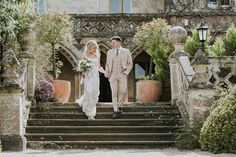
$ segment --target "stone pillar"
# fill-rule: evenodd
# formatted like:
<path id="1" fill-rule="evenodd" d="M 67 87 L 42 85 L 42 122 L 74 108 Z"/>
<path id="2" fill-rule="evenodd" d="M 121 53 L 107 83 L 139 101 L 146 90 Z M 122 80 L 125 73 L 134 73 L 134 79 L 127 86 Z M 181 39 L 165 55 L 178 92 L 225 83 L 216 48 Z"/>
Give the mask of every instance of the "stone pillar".
<path id="1" fill-rule="evenodd" d="M 175 58 L 169 58 L 170 73 L 170 77 L 171 81 L 170 80 L 171 86 L 171 97 L 172 103 L 176 103 L 176 102 L 178 99 L 180 95 L 181 87 L 181 80 L 179 75 L 180 73 L 178 60 Z"/>
<path id="2" fill-rule="evenodd" d="M 80 84 L 81 80 L 81 76 L 79 72 L 75 72 L 75 77 L 74 75 L 75 81 L 75 101 L 80 98 L 81 94 L 82 96 L 81 91 L 82 91 L 81 86 L 81 82 Z"/>
<path id="3" fill-rule="evenodd" d="M 214 101 L 215 90 L 207 88 L 206 89 L 202 88 L 190 88 L 188 91 L 188 95 L 189 113 L 189 119 L 191 123 L 200 122 L 204 120 L 208 116 L 210 107 L 211 107 Z"/>
<path id="4" fill-rule="evenodd" d="M 34 99 L 35 93 L 36 79 L 36 75 L 35 68 L 36 62 L 34 58 L 32 58 L 28 60 L 27 73 L 27 95 L 29 99 L 31 99 L 32 102 L 36 101 Z M 32 106 L 36 105 L 36 103 L 32 103 Z"/>
<path id="5" fill-rule="evenodd" d="M 23 113 L 24 107 L 24 96 L 23 89 L 18 87 L 0 87 L 0 131 L 1 139 L 4 150 L 19 151 L 23 151 L 26 147 L 26 139 L 24 136 L 25 131 L 23 126 L 24 124 L 24 117 Z"/>
<path id="6" fill-rule="evenodd" d="M 186 30 L 182 27 L 178 26 L 172 27 L 169 33 L 169 38 L 170 42 L 174 45 L 175 49 L 173 53 L 171 53 L 168 60 L 169 62 L 170 67 L 171 91 L 171 97 L 172 103 L 175 103 L 180 96 L 181 88 L 181 84 L 180 67 L 179 62 L 178 60 L 180 56 L 188 56 L 188 52 L 187 54 L 183 49 L 184 44 L 187 38 L 187 34 Z"/>
<path id="7" fill-rule="evenodd" d="M 199 49 L 195 55 L 193 60 L 191 64 L 194 69 L 195 73 L 189 87 L 188 96 L 190 109 L 189 113 L 190 121 L 194 123 L 196 121 L 204 120 L 208 115 L 209 113 L 209 109 L 212 105 L 214 101 L 215 90 L 213 89 L 213 85 L 209 82 L 209 78 L 208 67 L 210 63 L 208 59 L 205 56 L 201 49 Z"/>
<path id="8" fill-rule="evenodd" d="M 36 63 L 34 56 L 28 52 L 28 48 L 27 47 L 27 51 L 22 51 L 22 53 L 20 53 L 19 58 L 21 61 L 27 64 L 27 71 L 26 75 L 27 81 L 27 85 L 26 83 L 27 89 L 26 94 L 28 98 L 31 102 L 31 106 L 36 106 L 36 101 L 34 97 L 35 95 L 36 79 L 36 73 L 35 69 Z"/>

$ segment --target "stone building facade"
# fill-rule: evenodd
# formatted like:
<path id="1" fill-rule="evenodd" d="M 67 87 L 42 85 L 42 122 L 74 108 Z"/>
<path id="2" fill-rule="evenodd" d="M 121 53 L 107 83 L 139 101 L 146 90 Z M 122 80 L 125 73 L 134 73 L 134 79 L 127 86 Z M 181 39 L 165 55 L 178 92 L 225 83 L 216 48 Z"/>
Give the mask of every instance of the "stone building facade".
<path id="1" fill-rule="evenodd" d="M 136 83 L 139 79 L 141 75 L 147 74 L 150 58 L 145 49 L 143 49 L 138 45 L 133 45 L 132 38 L 138 25 L 144 22 L 150 21 L 154 18 L 164 18 L 172 26 L 176 25 L 184 27 L 188 31 L 195 28 L 201 22 L 207 23 L 212 34 L 212 40 L 213 42 L 215 37 L 224 34 L 229 25 L 236 22 L 235 15 L 235 0 L 217 0 L 213 1 L 201 0 L 197 1 L 189 0 L 161 0 L 159 1 L 153 0 L 82 0 L 78 1 L 74 0 L 38 0 L 39 8 L 42 12 L 46 10 L 62 10 L 72 15 L 74 22 L 74 30 L 73 34 L 75 38 L 74 46 L 77 48 L 78 52 L 73 52 L 62 47 L 60 50 L 61 54 L 61 59 L 64 63 L 60 79 L 69 80 L 71 83 L 72 90 L 70 101 L 75 101 L 82 93 L 83 88 L 80 84 L 80 75 L 73 71 L 78 60 L 75 56 L 82 52 L 84 44 L 89 40 L 93 39 L 98 42 L 101 53 L 101 64 L 104 68 L 106 60 L 106 53 L 111 48 L 110 39 L 113 35 L 120 35 L 124 41 L 123 46 L 130 49 L 134 62 L 134 66 L 129 76 L 128 89 L 128 101 L 136 101 Z M 101 87 L 100 89 L 101 93 L 99 101 L 106 102 L 111 102 L 111 93 L 108 80 L 101 74 L 100 79 Z M 162 97 L 162 101 L 166 101 L 170 100 L 170 82 L 167 78 L 163 88 L 165 93 Z"/>
<path id="2" fill-rule="evenodd" d="M 191 0 L 37 0 L 40 11 L 51 10 L 58 10 L 65 11 L 70 14 L 94 14 L 123 13 L 155 13 L 180 12 L 186 11 L 190 12 L 203 11 L 228 11 L 226 10 L 234 11 L 236 10 L 235 3 L 236 5 L 236 0 L 197 0 L 199 1 Z"/>

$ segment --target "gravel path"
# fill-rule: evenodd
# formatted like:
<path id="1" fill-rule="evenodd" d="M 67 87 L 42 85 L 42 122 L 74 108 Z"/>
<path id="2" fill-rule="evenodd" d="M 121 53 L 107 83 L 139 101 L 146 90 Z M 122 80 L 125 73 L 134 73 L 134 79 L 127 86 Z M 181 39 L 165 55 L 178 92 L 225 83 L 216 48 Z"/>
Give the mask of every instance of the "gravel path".
<path id="1" fill-rule="evenodd" d="M 121 150 L 116 150 L 101 149 L 97 150 L 61 150 L 63 151 L 55 150 L 29 150 L 22 152 L 8 152 L 0 153 L 0 157 L 236 157 L 236 155 L 234 154 L 214 154 L 197 150 L 193 151 L 181 151 L 174 149 L 146 149 L 142 150 L 138 149 L 138 150 L 133 149 Z"/>

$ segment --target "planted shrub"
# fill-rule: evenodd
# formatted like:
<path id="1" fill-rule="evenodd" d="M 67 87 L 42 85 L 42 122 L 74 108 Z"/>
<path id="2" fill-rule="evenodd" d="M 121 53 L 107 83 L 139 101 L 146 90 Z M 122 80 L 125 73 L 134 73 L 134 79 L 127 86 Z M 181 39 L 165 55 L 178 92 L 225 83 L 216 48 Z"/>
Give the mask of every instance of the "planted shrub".
<path id="1" fill-rule="evenodd" d="M 53 83 L 53 78 L 51 76 L 47 75 L 42 77 L 38 80 L 38 85 L 37 83 L 35 94 L 35 98 L 37 102 L 46 102 L 51 101 L 53 96 L 54 96 L 55 90 Z"/>
<path id="2" fill-rule="evenodd" d="M 211 57 L 223 56 L 225 53 L 225 49 L 223 40 L 221 38 L 217 38 L 213 45 L 210 47 L 208 53 L 210 54 L 207 54 Z"/>
<path id="3" fill-rule="evenodd" d="M 200 134 L 200 140 L 201 148 L 204 150 L 209 151 L 215 153 L 223 153 L 221 152 L 230 153 L 236 153 L 236 87 L 232 88 L 230 93 L 224 97 L 223 97 L 216 101 L 214 106 L 216 106 L 211 112 L 209 116 L 204 123 Z"/>
<path id="4" fill-rule="evenodd" d="M 225 55 L 230 56 L 234 56 L 236 53 L 236 29 L 234 24 L 232 24 L 228 29 L 226 33 L 225 41 L 224 41 L 226 52 L 225 50 Z"/>
<path id="5" fill-rule="evenodd" d="M 196 119 L 192 125 L 188 122 L 185 122 L 182 129 L 180 130 L 181 134 L 176 138 L 176 147 L 181 150 L 187 150 L 200 149 L 200 145 L 199 141 L 200 131 L 203 124 L 203 119 L 199 118 L 197 121 Z"/>
<path id="6" fill-rule="evenodd" d="M 198 48 L 199 50 L 202 46 L 201 47 L 202 43 L 199 38 L 198 32 L 199 31 L 195 30 L 190 31 L 192 32 L 192 36 L 188 36 L 184 47 L 184 50 L 190 54 L 192 56 L 194 56 L 198 50 Z M 207 35 L 207 41 L 204 42 L 204 52 L 207 56 L 208 54 L 208 45 L 210 37 L 210 34 L 208 30 Z"/>

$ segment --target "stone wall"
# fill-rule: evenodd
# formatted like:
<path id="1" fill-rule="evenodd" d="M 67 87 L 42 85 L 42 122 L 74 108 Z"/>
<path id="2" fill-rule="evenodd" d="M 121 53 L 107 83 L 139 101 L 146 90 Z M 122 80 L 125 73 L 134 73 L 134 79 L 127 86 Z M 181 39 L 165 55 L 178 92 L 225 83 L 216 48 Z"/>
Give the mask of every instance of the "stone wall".
<path id="1" fill-rule="evenodd" d="M 104 14 L 111 13 L 112 13 L 111 6 L 111 0 L 48 0 L 46 1 L 47 9 L 50 10 L 59 10 L 64 11 L 70 14 L 95 14 L 97 13 L 101 14 L 106 13 Z M 155 3 L 154 8 L 152 8 L 152 4 L 153 0 L 132 0 L 131 5 L 132 3 L 132 13 L 150 13 L 157 12 L 158 10 L 162 12 L 164 11 L 164 0 L 161 0 L 157 2 L 159 3 Z"/>
<path id="2" fill-rule="evenodd" d="M 235 3 L 236 5 L 236 0 L 231 0 L 231 4 L 229 5 L 221 5 L 220 0 L 217 0 L 217 4 L 214 4 L 205 0 L 200 0 L 196 1 L 192 0 L 181 0 L 183 1 L 171 0 L 131 0 L 132 9 L 131 13 L 164 13 L 179 12 L 177 13 L 184 12 L 200 12 L 204 11 L 209 12 L 232 12 L 236 11 Z M 112 13 L 112 5 L 111 7 L 112 0 L 45 0 L 46 5 L 48 10 L 60 10 L 65 11 L 70 14 L 81 14 L 108 13 Z"/>
<path id="3" fill-rule="evenodd" d="M 110 13 L 111 11 L 110 0 L 48 0 L 47 3 L 47 9 L 50 10 L 59 10 L 64 11 L 70 14 L 74 14 L 76 13 L 80 14 L 93 13 Z"/>

